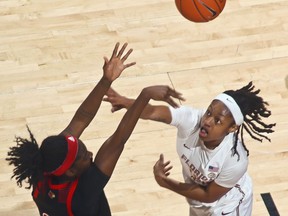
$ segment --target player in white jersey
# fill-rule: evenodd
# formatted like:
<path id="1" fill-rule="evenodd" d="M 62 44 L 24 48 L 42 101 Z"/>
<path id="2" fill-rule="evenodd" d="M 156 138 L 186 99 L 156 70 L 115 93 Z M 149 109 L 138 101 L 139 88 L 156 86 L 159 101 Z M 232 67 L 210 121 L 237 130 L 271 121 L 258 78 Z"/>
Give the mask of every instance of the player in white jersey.
<path id="1" fill-rule="evenodd" d="M 163 154 L 161 154 L 159 159 L 154 166 L 154 173 L 155 179 L 159 185 L 186 197 L 190 207 L 190 216 L 217 216 L 221 215 L 236 216 L 251 216 L 252 208 L 253 191 L 251 179 L 247 173 L 249 151 L 244 144 L 243 135 L 244 129 L 254 139 L 261 141 L 261 138 L 270 139 L 262 133 L 270 133 L 274 131 L 272 129 L 275 124 L 265 124 L 262 119 L 270 116 L 271 112 L 265 106 L 269 104 L 257 95 L 261 90 L 255 90 L 252 82 L 238 90 L 230 90 L 220 94 L 214 99 L 206 110 L 195 109 L 183 106 L 179 108 L 173 108 L 165 106 L 157 106 L 147 105 L 140 118 L 163 122 L 177 127 L 177 150 L 182 166 L 184 181 L 183 183 L 168 177 L 172 168 L 169 161 L 165 163 Z M 112 104 L 112 112 L 116 111 L 122 108 L 129 108 L 135 100 L 124 97 L 120 95 L 111 88 L 104 99 Z"/>

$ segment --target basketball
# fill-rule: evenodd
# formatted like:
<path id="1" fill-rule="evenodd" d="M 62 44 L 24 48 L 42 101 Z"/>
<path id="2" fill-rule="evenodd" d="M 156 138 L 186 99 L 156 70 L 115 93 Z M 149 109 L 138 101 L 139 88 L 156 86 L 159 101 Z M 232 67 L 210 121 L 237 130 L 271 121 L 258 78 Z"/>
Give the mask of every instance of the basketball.
<path id="1" fill-rule="evenodd" d="M 225 6 L 226 2 L 226 0 L 175 0 L 175 3 L 178 10 L 182 16 L 189 20 L 193 22 L 207 22 L 212 20 L 216 18 L 223 10 Z"/>

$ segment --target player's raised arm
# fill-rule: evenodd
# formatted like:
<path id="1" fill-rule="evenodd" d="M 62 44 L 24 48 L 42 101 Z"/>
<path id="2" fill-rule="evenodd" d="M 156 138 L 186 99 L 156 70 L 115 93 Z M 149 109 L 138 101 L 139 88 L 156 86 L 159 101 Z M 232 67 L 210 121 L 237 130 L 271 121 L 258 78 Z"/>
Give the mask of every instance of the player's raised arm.
<path id="1" fill-rule="evenodd" d="M 167 102 L 170 105 L 174 107 L 178 107 L 178 104 L 172 99 L 174 98 L 182 100 L 181 94 L 167 86 L 152 86 L 143 89 L 138 97 L 131 105 L 123 117 L 116 130 L 105 142 L 101 147 L 98 152 L 95 158 L 95 163 L 100 170 L 107 175 L 111 176 L 117 162 L 124 148 L 126 142 L 134 129 L 137 122 L 143 110 L 144 110 L 150 99 Z"/>
<path id="2" fill-rule="evenodd" d="M 145 107 L 140 117 L 141 119 L 150 120 L 161 122 L 168 124 L 171 122 L 171 114 L 167 105 L 159 105 L 155 106 L 148 103 Z M 129 109 L 135 101 L 135 99 L 125 97 L 125 96 L 121 95 L 113 89 L 111 87 L 106 93 L 106 97 L 103 98 L 104 101 L 111 103 L 112 109 L 111 107 L 111 112 L 115 112 L 121 109 Z M 185 100 L 182 96 L 180 93 L 178 100 L 184 101 Z"/>
<path id="3" fill-rule="evenodd" d="M 119 51 L 119 43 L 116 43 L 114 49 L 110 58 L 104 57 L 103 73 L 102 77 L 95 87 L 90 93 L 77 110 L 71 121 L 61 134 L 68 135 L 72 135 L 79 138 L 83 131 L 88 126 L 95 116 L 101 104 L 104 95 L 110 87 L 113 81 L 118 78 L 125 69 L 135 64 L 135 62 L 125 64 L 125 62 L 133 50 L 129 49 L 126 53 L 125 50 L 128 44 L 126 42 Z"/>

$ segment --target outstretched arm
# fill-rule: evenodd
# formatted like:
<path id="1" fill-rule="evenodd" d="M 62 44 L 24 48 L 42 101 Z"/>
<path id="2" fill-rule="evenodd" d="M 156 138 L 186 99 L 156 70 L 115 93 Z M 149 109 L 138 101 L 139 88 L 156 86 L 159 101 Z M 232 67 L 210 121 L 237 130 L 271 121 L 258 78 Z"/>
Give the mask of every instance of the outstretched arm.
<path id="1" fill-rule="evenodd" d="M 155 106 L 150 104 L 147 104 L 142 112 L 140 117 L 141 119 L 150 120 L 161 122 L 168 124 L 171 123 L 172 117 L 170 112 L 168 106 L 162 105 Z M 129 109 L 135 101 L 135 99 L 128 98 L 117 93 L 114 89 L 110 88 L 106 93 L 106 97 L 102 100 L 111 103 L 112 107 L 110 112 L 114 112 L 124 108 L 125 109 Z M 181 98 L 182 101 L 186 100 L 183 98 Z"/>
<path id="2" fill-rule="evenodd" d="M 200 202 L 210 203 L 215 201 L 219 199 L 228 192 L 231 188 L 226 188 L 221 186 L 217 184 L 213 181 L 205 187 L 203 186 L 180 182 L 171 178 L 167 177 L 170 175 L 170 171 L 172 168 L 172 166 L 170 166 L 170 161 L 164 162 L 164 158 L 163 154 L 161 154 L 159 160 L 155 163 L 154 168 L 154 176 L 157 183 L 162 187 L 166 188 L 190 199 L 196 200 Z"/>
<path id="3" fill-rule="evenodd" d="M 71 121 L 67 127 L 60 134 L 67 135 L 72 135 L 79 138 L 83 131 L 88 126 L 95 116 L 101 104 L 103 97 L 112 84 L 112 82 L 120 76 L 123 70 L 135 64 L 135 62 L 124 64 L 124 63 L 129 56 L 133 50 L 129 49 L 124 55 L 124 52 L 128 44 L 126 42 L 123 46 L 118 53 L 119 43 L 117 43 L 114 48 L 113 52 L 110 59 L 104 57 L 103 73 L 102 77 L 95 87 L 88 96 L 83 102 L 77 110 Z"/>
<path id="4" fill-rule="evenodd" d="M 139 96 L 129 108 L 123 117 L 116 130 L 105 142 L 100 148 L 96 156 L 94 161 L 98 168 L 106 175 L 111 176 L 113 171 L 120 156 L 124 148 L 126 142 L 130 136 L 142 112 L 148 103 L 150 99 L 165 101 L 169 104 L 174 107 L 178 107 L 178 104 L 171 98 L 174 98 L 182 100 L 181 94 L 167 86 L 152 86 L 143 89 Z"/>

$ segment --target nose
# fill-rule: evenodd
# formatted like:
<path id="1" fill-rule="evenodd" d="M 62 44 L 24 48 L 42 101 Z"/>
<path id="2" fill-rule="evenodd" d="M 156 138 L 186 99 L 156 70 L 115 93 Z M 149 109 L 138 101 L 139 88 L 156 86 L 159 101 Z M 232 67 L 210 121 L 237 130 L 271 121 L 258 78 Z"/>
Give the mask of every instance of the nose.
<path id="1" fill-rule="evenodd" d="M 205 126 L 209 126 L 210 127 L 213 121 L 213 118 L 210 116 L 204 119 L 204 124 Z"/>

